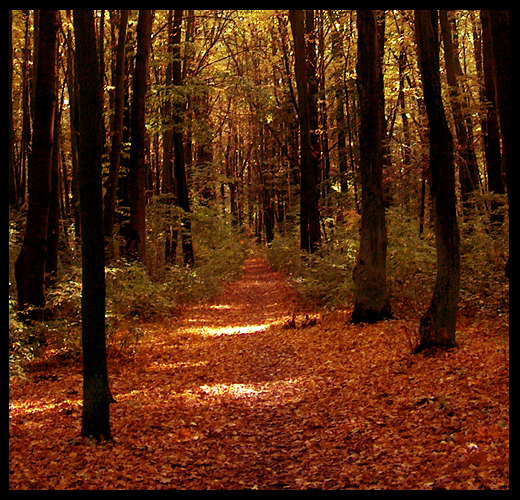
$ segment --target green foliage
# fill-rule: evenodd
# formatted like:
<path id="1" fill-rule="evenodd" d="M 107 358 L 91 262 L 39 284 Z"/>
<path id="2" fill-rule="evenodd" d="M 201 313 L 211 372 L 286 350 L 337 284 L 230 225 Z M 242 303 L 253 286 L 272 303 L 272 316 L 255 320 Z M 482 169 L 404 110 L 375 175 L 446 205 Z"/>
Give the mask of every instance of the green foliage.
<path id="1" fill-rule="evenodd" d="M 302 296 L 308 300 L 333 308 L 341 307 L 352 301 L 354 289 L 351 277 L 357 252 L 358 242 L 358 223 L 336 224 L 328 230 L 326 242 L 322 244 L 316 253 L 311 255 L 303 254 L 299 248 L 299 235 L 295 234 L 285 237 L 277 236 L 270 246 L 267 251 L 267 257 L 273 267 L 286 273 L 291 281 Z"/>

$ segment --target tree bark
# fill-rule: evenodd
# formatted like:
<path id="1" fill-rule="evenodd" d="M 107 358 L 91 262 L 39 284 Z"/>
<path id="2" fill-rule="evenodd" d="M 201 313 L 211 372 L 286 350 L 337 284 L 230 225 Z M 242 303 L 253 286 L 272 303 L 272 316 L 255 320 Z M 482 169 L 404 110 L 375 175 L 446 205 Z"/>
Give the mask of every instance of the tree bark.
<path id="1" fill-rule="evenodd" d="M 39 50 L 36 72 L 37 79 L 35 87 L 32 150 L 29 160 L 29 202 L 25 235 L 22 248 L 15 264 L 15 272 L 18 294 L 18 309 L 22 310 L 29 306 L 35 307 L 32 318 L 42 320 L 45 303 L 45 265 L 46 259 L 51 187 L 52 148 L 54 137 L 54 117 L 56 105 L 57 85 L 57 37 L 59 22 L 59 12 L 55 10 L 43 10 L 40 15 L 39 38 Z"/>
<path id="2" fill-rule="evenodd" d="M 80 209 L 82 232 L 82 274 L 83 278 L 82 301 L 83 389 L 83 412 L 82 435 L 87 436 L 110 438 L 109 404 L 112 400 L 108 384 L 105 338 L 105 294 L 102 181 L 102 156 L 104 139 L 102 129 L 102 93 L 95 39 L 94 14 L 92 10 L 74 11 L 74 24 L 76 44 L 76 64 L 78 81 L 79 135 L 78 145 Z"/>
<path id="3" fill-rule="evenodd" d="M 102 158 L 103 150 L 101 85 L 95 39 L 94 10 L 74 10 L 74 26 L 76 45 L 76 64 L 79 88 L 79 134 L 78 149 L 79 169 L 80 209 L 82 229 L 82 307 L 83 397 L 82 436 L 91 436 L 97 439 L 111 437 L 109 414 L 109 405 L 112 400 L 108 383 L 105 337 L 105 292 L 102 179 Z"/>
<path id="4" fill-rule="evenodd" d="M 145 147 L 146 97 L 150 51 L 151 47 L 151 34 L 153 15 L 151 10 L 140 10 L 137 31 L 137 48 L 136 63 L 134 72 L 131 123 L 131 140 L 129 178 L 130 204 L 130 221 L 127 248 L 128 253 L 135 254 L 143 264 L 146 260 L 146 186 L 145 163 Z"/>
<path id="5" fill-rule="evenodd" d="M 453 142 L 447 123 L 441 96 L 441 87 L 439 63 L 438 16 L 436 10 L 416 10 L 415 15 L 415 25 L 418 49 L 419 62 L 426 108 L 429 122 L 430 162 L 430 184 L 433 201 L 433 213 L 437 255 L 437 270 L 435 286 L 430 305 L 420 320 L 420 342 L 418 350 L 437 347 L 446 348 L 458 346 L 455 337 L 459 288 L 460 270 L 459 233 L 456 214 L 455 176 Z"/>
<path id="6" fill-rule="evenodd" d="M 298 93 L 298 112 L 300 127 L 300 162 L 301 166 L 300 201 L 301 250 L 311 253 L 315 252 L 318 247 L 320 240 L 319 211 L 319 194 L 317 188 L 318 152 L 312 147 L 311 130 L 311 114 L 317 115 L 316 107 L 311 105 L 312 96 L 310 94 L 308 68 L 305 37 L 304 10 L 289 10 L 289 17 L 294 40 L 295 54 L 295 69 Z"/>
<path id="7" fill-rule="evenodd" d="M 349 322 L 356 324 L 363 322 L 372 323 L 392 316 L 386 284 L 386 258 L 387 240 L 382 180 L 382 126 L 384 97 L 382 93 L 381 51 L 379 49 L 376 10 L 358 10 L 357 20 L 358 26 L 358 84 L 360 104 L 360 165 L 362 188 L 360 246 L 356 265 L 353 272 L 355 287 L 355 307 Z"/>

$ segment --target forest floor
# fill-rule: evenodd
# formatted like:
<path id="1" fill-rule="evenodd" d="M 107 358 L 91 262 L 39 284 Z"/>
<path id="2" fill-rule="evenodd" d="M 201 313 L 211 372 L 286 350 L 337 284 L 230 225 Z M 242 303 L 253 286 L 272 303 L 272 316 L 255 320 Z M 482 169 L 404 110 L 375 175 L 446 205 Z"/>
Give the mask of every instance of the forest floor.
<path id="1" fill-rule="evenodd" d="M 184 307 L 178 318 L 126 327 L 142 333 L 134 351 L 109 352 L 109 377 L 115 402 L 111 407 L 112 441 L 97 444 L 81 437 L 81 361 L 62 359 L 50 350 L 43 359 L 28 368 L 28 380 L 11 381 L 9 416 L 9 489 L 509 489 L 509 328 L 504 319 L 477 316 L 459 318 L 458 331 L 459 348 L 427 354 L 411 354 L 410 342 L 419 320 L 392 320 L 373 325 L 348 326 L 349 310 L 328 313 L 303 304 L 281 274 L 272 271 L 264 260 L 253 258 L 246 261 L 243 279 L 228 285 L 216 301 Z"/>

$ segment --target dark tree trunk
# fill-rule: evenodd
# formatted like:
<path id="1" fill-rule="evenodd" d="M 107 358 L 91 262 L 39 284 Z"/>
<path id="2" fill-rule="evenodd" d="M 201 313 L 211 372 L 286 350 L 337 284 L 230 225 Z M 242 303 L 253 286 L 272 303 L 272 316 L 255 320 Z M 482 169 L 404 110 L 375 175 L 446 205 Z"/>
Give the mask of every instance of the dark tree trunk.
<path id="1" fill-rule="evenodd" d="M 289 17 L 293 34 L 295 51 L 295 69 L 298 93 L 298 112 L 300 127 L 300 145 L 301 181 L 300 198 L 301 250 L 312 253 L 317 249 L 320 241 L 319 210 L 319 194 L 317 188 L 318 152 L 312 147 L 311 128 L 312 114 L 318 115 L 316 107 L 311 105 L 311 101 L 314 96 L 310 95 L 309 80 L 305 36 L 304 10 L 289 10 Z"/>
<path id="2" fill-rule="evenodd" d="M 510 207 L 509 159 L 510 157 L 509 116 L 509 10 L 488 10 L 487 13 L 490 23 L 492 35 L 495 74 L 496 100 L 499 114 L 500 130 L 502 141 L 502 162 L 508 199 L 508 203 Z M 509 280 L 509 257 L 505 269 L 506 276 Z"/>
<path id="3" fill-rule="evenodd" d="M 131 141 L 129 179 L 130 203 L 130 222 L 127 243 L 127 249 L 130 254 L 135 254 L 143 264 L 146 260 L 146 186 L 145 163 L 145 147 L 146 97 L 150 51 L 151 47 L 151 34 L 153 15 L 151 10 L 140 10 L 137 31 L 137 52 L 133 83 L 133 95 L 131 119 Z"/>
<path id="4" fill-rule="evenodd" d="M 102 179 L 102 157 L 103 151 L 101 83 L 99 73 L 99 64 L 95 41 L 94 10 L 74 10 L 74 26 L 76 45 L 76 64 L 79 89 L 79 139 L 78 143 L 80 206 L 82 230 L 82 308 L 83 392 L 82 436 L 91 436 L 97 439 L 111 437 L 109 413 L 109 405 L 112 400 L 108 383 L 105 337 L 105 292 Z"/>
<path id="5" fill-rule="evenodd" d="M 177 202 L 184 212 L 182 223 L 182 239 L 183 259 L 185 266 L 193 266 L 195 261 L 193 248 L 192 237 L 189 195 L 187 181 L 182 126 L 182 116 L 185 108 L 184 104 L 177 103 L 174 105 L 173 116 L 174 123 L 173 134 L 174 158 L 174 168 L 177 190 Z M 183 16 L 183 10 L 175 10 L 174 15 L 173 52 L 173 83 L 176 87 L 182 85 L 181 59 L 180 49 L 182 20 Z"/>
<path id="6" fill-rule="evenodd" d="M 18 294 L 18 306 L 20 310 L 32 305 L 35 309 L 34 319 L 43 319 L 43 308 L 45 304 L 45 269 L 50 202 L 51 184 L 52 150 L 54 135 L 54 117 L 56 105 L 57 83 L 57 37 L 59 22 L 59 14 L 57 10 L 42 10 L 40 16 L 38 61 L 36 70 L 37 80 L 35 88 L 32 150 L 29 160 L 29 202 L 26 229 L 23 245 L 15 265 L 15 272 Z"/>
<path id="7" fill-rule="evenodd" d="M 436 281 L 432 299 L 429 307 L 420 320 L 420 343 L 418 350 L 437 347 L 446 348 L 457 346 L 455 337 L 460 275 L 459 235 L 456 213 L 455 176 L 453 143 L 451 134 L 448 127 L 442 102 L 439 63 L 438 17 L 436 10 L 417 10 L 415 14 L 415 23 L 420 69 L 429 124 L 430 140 L 430 184 L 433 201 L 433 213 L 437 255 L 437 270 Z"/>
<path id="8" fill-rule="evenodd" d="M 381 51 L 379 49 L 376 10 L 359 10 L 357 18 L 359 38 L 358 45 L 358 84 L 360 103 L 360 165 L 362 188 L 360 247 L 356 266 L 353 272 L 355 287 L 355 307 L 349 322 L 356 323 L 364 322 L 372 323 L 392 316 L 386 284 L 386 258 L 387 240 L 382 180 L 382 126 L 384 97 L 382 93 Z"/>
<path id="9" fill-rule="evenodd" d="M 60 199 L 61 195 L 60 190 L 60 133 L 61 111 L 61 102 L 55 110 L 54 129 L 54 137 L 52 157 L 51 186 L 49 216 L 48 234 L 47 239 L 46 272 L 46 286 L 52 285 L 57 281 L 60 237 Z"/>
<path id="10" fill-rule="evenodd" d="M 109 174 L 106 183 L 106 191 L 104 199 L 104 235 L 107 242 L 107 247 L 110 251 L 113 246 L 113 230 L 115 215 L 116 198 L 123 134 L 123 130 L 125 79 L 125 57 L 126 35 L 128 16 L 128 10 L 121 10 L 119 28 L 119 34 L 116 59 L 115 82 L 114 114 L 112 132 L 112 142 L 110 156 L 110 163 Z"/>
<path id="11" fill-rule="evenodd" d="M 484 137 L 484 142 L 485 154 L 488 178 L 488 187 L 489 191 L 499 194 L 505 193 L 505 189 L 503 179 L 501 167 L 501 158 L 498 114 L 496 102 L 496 92 L 494 74 L 494 67 L 492 37 L 489 18 L 485 11 L 481 11 L 482 35 L 482 52 L 484 80 L 483 90 L 484 98 L 486 102 L 486 108 L 482 123 L 482 129 Z M 496 204 L 492 204 L 492 208 L 496 208 Z"/>

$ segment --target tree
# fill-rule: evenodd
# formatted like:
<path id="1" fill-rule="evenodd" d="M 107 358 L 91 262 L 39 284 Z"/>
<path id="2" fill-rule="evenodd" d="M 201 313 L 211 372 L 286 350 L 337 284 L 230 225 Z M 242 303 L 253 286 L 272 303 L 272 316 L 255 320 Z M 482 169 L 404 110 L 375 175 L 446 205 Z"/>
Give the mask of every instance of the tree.
<path id="1" fill-rule="evenodd" d="M 146 182 L 145 171 L 146 97 L 150 51 L 151 47 L 151 34 L 153 15 L 151 10 L 140 10 L 137 31 L 137 52 L 133 83 L 133 95 L 131 119 L 131 139 L 129 176 L 130 204 L 130 221 L 127 248 L 136 252 L 138 257 L 144 263 L 146 259 Z"/>
<path id="2" fill-rule="evenodd" d="M 39 39 L 36 69 L 36 82 L 34 96 L 34 110 L 32 148 L 29 160 L 29 203 L 24 241 L 23 245 L 15 265 L 15 272 L 18 294 L 18 309 L 22 310 L 29 306 L 35 307 L 34 319 L 43 319 L 43 309 L 45 305 L 45 267 L 47 247 L 51 186 L 52 148 L 54 137 L 54 115 L 56 106 L 57 84 L 57 51 L 59 19 L 59 10 L 41 10 L 39 18 Z"/>
<path id="3" fill-rule="evenodd" d="M 509 10 L 488 10 L 484 15 L 488 15 L 492 36 L 493 54 L 495 73 L 496 99 L 498 110 L 501 136 L 502 140 L 502 161 L 509 205 L 510 203 L 509 164 L 510 152 L 509 121 Z M 505 268 L 506 275 L 509 280 L 509 256 Z"/>
<path id="4" fill-rule="evenodd" d="M 462 207 L 467 214 L 468 197 L 474 192 L 478 190 L 479 182 L 478 167 L 475 152 L 472 144 L 470 132 L 468 125 L 471 123 L 466 111 L 463 106 L 463 98 L 464 94 L 461 82 L 461 78 L 463 74 L 458 57 L 458 48 L 456 43 L 452 38 L 452 31 L 448 16 L 449 11 L 440 10 L 440 22 L 444 48 L 444 52 L 446 64 L 446 72 L 449 90 L 450 104 L 452 109 L 455 126 L 455 131 L 460 151 L 459 177 L 461 189 Z"/>
<path id="5" fill-rule="evenodd" d="M 12 35 L 12 10 L 9 10 L 9 114 L 8 143 L 8 147 L 9 159 L 8 163 L 9 177 L 9 207 L 18 207 L 18 199 L 16 183 L 15 161 L 14 154 L 14 127 L 13 104 L 12 90 L 13 82 L 13 58 Z"/>
<path id="6" fill-rule="evenodd" d="M 362 190 L 360 246 L 356 265 L 353 272 L 355 287 L 355 306 L 350 321 L 354 323 L 366 322 L 372 323 L 392 316 L 386 284 L 386 258 L 387 240 L 382 180 L 382 135 L 383 105 L 384 101 L 381 64 L 382 60 L 382 52 L 379 47 L 376 10 L 359 10 L 357 19 L 358 27 L 358 83 L 360 106 L 360 165 Z"/>
<path id="7" fill-rule="evenodd" d="M 119 35 L 116 58 L 114 111 L 112 141 L 110 156 L 110 164 L 109 175 L 106 184 L 106 193 L 104 199 L 104 234 L 109 243 L 108 247 L 112 247 L 112 241 L 116 201 L 116 196 L 120 163 L 123 134 L 124 100 L 125 84 L 124 85 L 125 69 L 125 58 L 126 36 L 128 17 L 129 10 L 121 10 L 119 26 Z"/>
<path id="8" fill-rule="evenodd" d="M 436 347 L 447 348 L 457 346 L 455 335 L 459 289 L 460 270 L 459 235 L 456 213 L 455 173 L 453 143 L 446 119 L 441 93 L 439 61 L 438 16 L 436 10 L 416 10 L 415 15 L 415 23 L 418 51 L 419 66 L 421 74 L 425 102 L 429 123 L 430 167 L 430 186 L 433 202 L 433 214 L 437 256 L 437 270 L 435 286 L 430 306 L 420 319 L 420 342 L 418 350 Z"/>
<path id="9" fill-rule="evenodd" d="M 93 10 L 74 10 L 74 26 L 76 46 L 75 58 L 79 89 L 79 142 L 78 146 L 79 168 L 80 208 L 82 232 L 82 301 L 81 306 L 82 328 L 83 370 L 83 399 L 82 436 L 92 436 L 96 439 L 111 437 L 109 414 L 109 405 L 112 400 L 108 383 L 105 331 L 105 290 L 102 179 L 102 158 L 103 150 L 101 85 L 95 35 L 94 14 Z"/>
<path id="10" fill-rule="evenodd" d="M 316 97 L 310 93 L 309 76 L 310 66 L 308 52 L 310 44 L 306 43 L 305 37 L 309 35 L 305 23 L 305 13 L 301 10 L 289 10 L 289 17 L 294 40 L 295 60 L 295 70 L 298 94 L 298 113 L 300 128 L 300 169 L 301 173 L 300 194 L 301 250 L 311 253 L 316 251 L 320 241 L 319 210 L 319 193 L 317 187 L 318 153 L 313 147 L 311 136 L 311 123 L 313 119 L 317 124 L 317 111 L 316 104 L 312 102 Z"/>
<path id="11" fill-rule="evenodd" d="M 192 240 L 189 195 L 188 191 L 184 149 L 182 128 L 182 113 L 184 105 L 177 102 L 173 108 L 173 119 L 174 123 L 173 134 L 174 156 L 174 168 L 177 190 L 177 202 L 184 212 L 182 227 L 182 243 L 184 264 L 187 266 L 193 266 L 195 261 Z M 181 60 L 180 47 L 183 10 L 175 10 L 174 16 L 172 44 L 173 56 L 172 68 L 173 78 L 173 85 L 179 88 L 182 84 Z"/>

